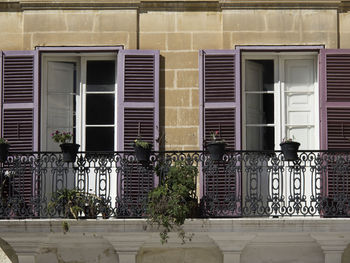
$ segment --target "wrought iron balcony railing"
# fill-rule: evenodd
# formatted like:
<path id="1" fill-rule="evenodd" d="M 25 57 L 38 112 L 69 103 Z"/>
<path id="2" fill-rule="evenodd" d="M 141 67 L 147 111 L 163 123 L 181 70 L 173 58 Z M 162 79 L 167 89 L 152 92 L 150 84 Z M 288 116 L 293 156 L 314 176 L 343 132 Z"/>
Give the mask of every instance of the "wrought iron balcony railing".
<path id="1" fill-rule="evenodd" d="M 7 160 L 0 164 L 0 219 L 65 217 L 75 215 L 81 217 L 121 218 L 146 216 L 147 199 L 149 191 L 162 182 L 162 177 L 176 161 L 183 161 L 198 168 L 197 184 L 198 212 L 195 216 L 202 217 L 253 217 L 309 216 L 328 217 L 346 217 L 350 215 L 350 152 L 320 151 L 309 151 L 299 152 L 299 159 L 295 161 L 285 161 L 282 152 L 273 152 L 231 151 L 226 153 L 220 161 L 213 161 L 207 153 L 198 151 L 185 151 L 181 152 L 153 152 L 148 162 L 138 162 L 132 152 L 93 153 L 81 152 L 74 163 L 64 162 L 60 153 L 43 152 L 25 153 L 11 153 Z"/>

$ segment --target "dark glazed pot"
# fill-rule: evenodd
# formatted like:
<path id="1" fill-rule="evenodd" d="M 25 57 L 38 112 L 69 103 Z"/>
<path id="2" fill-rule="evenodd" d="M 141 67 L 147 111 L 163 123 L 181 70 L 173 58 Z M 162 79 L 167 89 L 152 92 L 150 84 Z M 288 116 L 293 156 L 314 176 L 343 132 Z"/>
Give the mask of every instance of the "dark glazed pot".
<path id="1" fill-rule="evenodd" d="M 1 143 L 3 144 L 0 144 L 0 162 L 5 162 L 7 159 L 9 153 L 9 149 L 10 145 L 5 143 Z"/>
<path id="2" fill-rule="evenodd" d="M 139 162 L 148 162 L 150 157 L 151 151 L 151 146 L 148 148 L 147 149 L 140 146 L 134 145 L 135 156 Z"/>
<path id="3" fill-rule="evenodd" d="M 71 143 L 62 143 L 64 144 L 60 144 L 61 149 L 63 154 L 63 161 L 68 162 L 75 162 L 76 157 L 80 146 L 79 144 Z"/>
<path id="4" fill-rule="evenodd" d="M 217 161 L 221 160 L 225 152 L 225 148 L 226 144 L 223 142 L 214 142 L 212 143 L 208 143 L 206 147 L 209 153 L 212 160 Z"/>
<path id="5" fill-rule="evenodd" d="M 286 161 L 294 161 L 298 159 L 298 155 L 297 152 L 299 148 L 300 144 L 301 143 L 297 142 L 292 141 L 290 142 L 283 142 L 280 144 L 282 152 L 284 156 Z"/>

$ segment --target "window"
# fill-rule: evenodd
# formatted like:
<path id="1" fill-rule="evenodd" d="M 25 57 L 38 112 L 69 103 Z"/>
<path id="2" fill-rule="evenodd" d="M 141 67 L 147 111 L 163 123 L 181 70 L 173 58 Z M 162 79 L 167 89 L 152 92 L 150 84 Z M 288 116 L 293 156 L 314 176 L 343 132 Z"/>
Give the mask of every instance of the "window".
<path id="1" fill-rule="evenodd" d="M 317 68 L 317 53 L 297 53 L 293 52 L 275 53 L 264 52 L 266 53 L 242 53 L 242 131 L 243 149 L 250 150 L 280 150 L 279 143 L 285 138 L 294 138 L 301 143 L 301 149 L 305 149 L 312 150 L 319 149 L 319 130 L 318 126 L 319 120 Z"/>
<path id="2" fill-rule="evenodd" d="M 345 137 L 350 137 L 350 94 L 349 90 L 350 58 L 349 50 L 332 50 L 321 47 L 269 46 L 271 47 L 239 47 L 234 50 L 204 50 L 200 52 L 200 114 L 201 120 L 200 135 L 204 142 L 210 138 L 210 132 L 221 126 L 221 135 L 228 144 L 228 148 L 232 150 L 279 150 L 279 144 L 282 138 L 294 136 L 301 144 L 301 149 L 306 150 L 349 149 L 350 143 Z M 201 196 L 215 196 L 224 205 L 233 205 L 246 196 L 248 183 L 255 183 L 256 177 L 250 180 L 246 174 L 247 170 L 236 170 L 231 174 L 227 174 L 224 167 L 218 166 L 218 171 L 215 177 L 208 173 L 203 172 L 205 184 L 202 189 Z M 337 194 L 337 189 L 342 187 L 336 177 L 330 173 L 326 182 L 327 195 L 331 196 Z M 262 183 L 261 195 L 266 196 L 266 184 Z M 265 170 L 258 170 L 262 178 L 269 171 Z M 288 193 L 287 188 L 290 186 L 286 182 L 284 194 Z M 240 161 L 238 157 L 236 165 L 240 168 Z M 310 196 L 310 192 L 305 192 L 305 196 Z M 251 169 L 253 176 L 256 170 Z M 253 187 L 255 191 L 261 190 Z M 224 161 L 221 166 L 226 166 Z"/>
<path id="3" fill-rule="evenodd" d="M 2 136 L 9 140 L 12 152 L 29 152 L 41 150 L 58 151 L 58 147 L 51 142 L 51 132 L 58 128 L 74 131 L 76 141 L 82 145 L 81 150 L 115 150 L 119 151 L 130 150 L 131 142 L 136 138 L 139 124 L 142 128 L 142 136 L 153 145 L 153 150 L 158 150 L 159 118 L 159 51 L 151 50 L 123 50 L 119 47 L 40 47 L 32 51 L 0 51 L 0 75 Z M 140 182 L 131 174 L 125 187 L 121 187 L 121 182 L 109 184 L 115 193 L 119 186 L 119 198 L 129 198 L 125 195 L 140 196 L 140 190 L 154 184 L 153 178 Z M 29 199 L 37 194 L 35 178 L 40 178 L 43 174 L 36 174 L 39 170 L 26 169 L 21 180 L 25 185 L 25 191 L 24 196 Z M 70 183 L 64 180 L 74 180 L 74 177 L 62 178 L 61 187 Z M 46 186 L 50 187 L 49 178 L 56 176 L 47 171 Z"/>
<path id="4" fill-rule="evenodd" d="M 42 150 L 53 151 L 57 150 L 57 146 L 50 138 L 52 132 L 56 130 L 72 131 L 75 136 L 76 142 L 81 145 L 81 151 L 113 151 L 117 149 L 117 88 L 116 77 L 117 73 L 116 60 L 117 54 L 86 54 L 75 56 L 44 54 L 42 58 L 42 118 Z"/>

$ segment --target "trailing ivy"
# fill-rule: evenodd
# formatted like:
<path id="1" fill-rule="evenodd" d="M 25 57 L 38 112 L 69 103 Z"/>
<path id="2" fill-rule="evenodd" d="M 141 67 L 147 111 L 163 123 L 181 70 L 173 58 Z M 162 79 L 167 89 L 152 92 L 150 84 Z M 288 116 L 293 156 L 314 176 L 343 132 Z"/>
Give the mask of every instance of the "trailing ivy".
<path id="1" fill-rule="evenodd" d="M 197 208 L 198 207 L 198 203 L 195 190 L 196 190 L 196 177 L 198 173 L 198 169 L 184 161 L 177 161 L 173 166 L 169 167 L 168 171 L 160 175 L 160 185 L 149 193 L 148 212 L 148 216 L 150 224 L 157 224 L 161 230 L 160 235 L 162 244 L 166 243 L 169 237 L 168 233 L 172 231 L 177 231 L 179 236 L 184 244 L 186 237 L 191 241 L 192 235 L 186 235 L 182 227 L 186 218 L 190 217 Z"/>

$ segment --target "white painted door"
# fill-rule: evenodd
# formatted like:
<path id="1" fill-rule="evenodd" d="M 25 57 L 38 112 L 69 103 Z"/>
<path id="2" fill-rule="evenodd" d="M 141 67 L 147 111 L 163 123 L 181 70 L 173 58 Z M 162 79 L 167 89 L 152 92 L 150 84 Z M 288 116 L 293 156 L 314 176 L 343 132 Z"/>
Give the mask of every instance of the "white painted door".
<path id="1" fill-rule="evenodd" d="M 316 75 L 315 62 L 313 58 L 300 59 L 282 58 L 282 63 L 284 73 L 281 80 L 283 93 L 282 108 L 284 112 L 282 116 L 282 134 L 289 138 L 293 138 L 301 143 L 300 149 L 309 150 L 313 150 L 318 148 L 318 133 L 315 127 L 316 123 L 315 116 L 316 106 L 315 95 L 317 86 L 315 85 Z"/>

